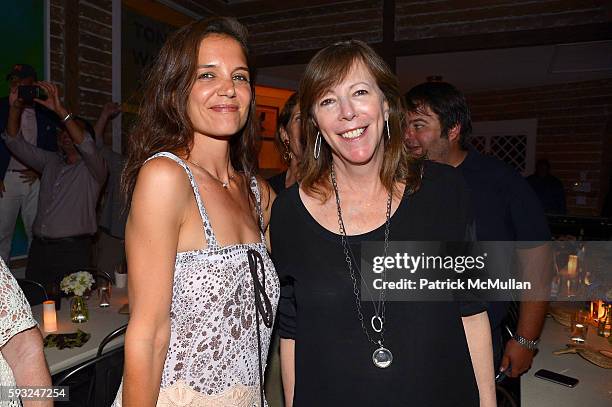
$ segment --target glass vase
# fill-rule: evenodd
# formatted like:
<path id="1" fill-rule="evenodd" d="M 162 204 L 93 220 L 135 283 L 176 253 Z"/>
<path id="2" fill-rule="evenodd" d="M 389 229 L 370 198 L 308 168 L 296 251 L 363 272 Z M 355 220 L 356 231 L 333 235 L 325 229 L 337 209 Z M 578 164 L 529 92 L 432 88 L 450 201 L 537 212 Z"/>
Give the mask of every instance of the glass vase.
<path id="1" fill-rule="evenodd" d="M 75 296 L 71 300 L 70 308 L 71 312 L 71 321 L 74 323 L 83 323 L 88 321 L 89 317 L 89 313 L 87 303 L 83 296 Z"/>

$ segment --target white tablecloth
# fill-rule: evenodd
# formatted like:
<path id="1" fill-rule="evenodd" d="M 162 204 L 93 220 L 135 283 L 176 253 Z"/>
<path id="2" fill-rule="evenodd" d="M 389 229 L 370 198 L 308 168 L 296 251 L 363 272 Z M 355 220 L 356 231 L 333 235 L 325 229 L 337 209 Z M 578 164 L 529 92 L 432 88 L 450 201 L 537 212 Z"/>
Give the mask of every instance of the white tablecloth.
<path id="1" fill-rule="evenodd" d="M 556 322 L 549 316 L 545 323 L 538 354 L 534 359 L 532 367 L 521 379 L 521 407 L 612 407 L 612 369 L 604 369 L 589 362 L 577 354 L 569 354 L 556 356 L 552 352 L 564 348 L 569 339 L 569 329 Z M 544 369 L 576 378 L 580 381 L 575 388 L 571 388 L 537 378 L 533 374 L 540 369 Z M 594 348 L 612 350 L 612 348 L 607 339 L 597 336 L 595 327 L 589 326 L 586 344 Z"/>
<path id="2" fill-rule="evenodd" d="M 89 315 L 89 322 L 77 324 L 70 322 L 70 303 L 68 298 L 62 299 L 61 310 L 57 311 L 58 329 L 55 333 L 67 333 L 74 332 L 78 329 L 91 334 L 90 340 L 81 347 L 69 349 L 45 348 L 44 352 L 52 375 L 84 362 L 95 357 L 100 343 L 111 332 L 127 323 L 129 315 L 117 313 L 121 306 L 128 302 L 126 289 L 119 289 L 113 286 L 112 291 L 111 306 L 104 308 L 99 307 L 97 294 L 93 293 L 88 301 Z M 44 329 L 42 314 L 42 304 L 32 307 L 33 314 L 41 329 L 43 336 L 49 334 Z M 105 352 L 124 344 L 123 334 L 105 347 Z"/>

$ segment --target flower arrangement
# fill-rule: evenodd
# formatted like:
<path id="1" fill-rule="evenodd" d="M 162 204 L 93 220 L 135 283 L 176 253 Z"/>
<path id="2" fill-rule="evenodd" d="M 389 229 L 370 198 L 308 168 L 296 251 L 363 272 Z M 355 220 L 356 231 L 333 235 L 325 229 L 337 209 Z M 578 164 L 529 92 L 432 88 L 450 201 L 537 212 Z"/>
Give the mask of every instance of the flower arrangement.
<path id="1" fill-rule="evenodd" d="M 60 285 L 61 290 L 67 294 L 73 294 L 77 296 L 81 296 L 88 290 L 93 286 L 94 280 L 92 274 L 83 270 L 78 272 L 72 273 L 64 277 L 61 282 Z"/>

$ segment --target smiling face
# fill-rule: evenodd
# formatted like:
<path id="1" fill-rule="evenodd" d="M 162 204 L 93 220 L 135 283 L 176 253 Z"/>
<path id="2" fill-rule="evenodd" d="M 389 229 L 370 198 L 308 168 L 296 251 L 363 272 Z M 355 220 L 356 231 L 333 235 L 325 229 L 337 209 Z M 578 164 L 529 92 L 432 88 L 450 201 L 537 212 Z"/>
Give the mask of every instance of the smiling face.
<path id="1" fill-rule="evenodd" d="M 244 126 L 247 120 L 252 96 L 249 74 L 246 57 L 239 43 L 228 36 L 213 34 L 207 36 L 201 41 L 198 54 L 196 77 L 187 102 L 187 113 L 192 123 L 195 133 L 216 138 L 228 138 L 239 132 Z"/>
<path id="2" fill-rule="evenodd" d="M 409 146 L 413 148 L 416 154 L 426 153 L 428 159 L 447 164 L 450 150 L 450 143 L 448 137 L 442 137 L 442 133 L 441 124 L 438 115 L 432 111 L 428 106 L 424 106 L 415 111 L 406 113 L 407 129 L 407 142 Z"/>
<path id="3" fill-rule="evenodd" d="M 355 63 L 345 78 L 321 96 L 314 105 L 313 113 L 316 124 L 334 154 L 334 160 L 339 160 L 354 165 L 363 165 L 371 162 L 374 158 L 382 163 L 383 151 L 382 140 L 385 123 L 389 113 L 388 104 L 374 77 L 361 61 Z"/>

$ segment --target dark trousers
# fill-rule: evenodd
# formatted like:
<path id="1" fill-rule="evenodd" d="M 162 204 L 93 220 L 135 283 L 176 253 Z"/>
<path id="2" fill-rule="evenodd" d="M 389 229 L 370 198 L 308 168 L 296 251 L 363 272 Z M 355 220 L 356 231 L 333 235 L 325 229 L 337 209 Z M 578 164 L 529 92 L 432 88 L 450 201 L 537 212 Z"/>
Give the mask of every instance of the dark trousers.
<path id="1" fill-rule="evenodd" d="M 44 239 L 36 237 L 32 241 L 28 257 L 28 262 L 26 268 L 26 278 L 32 280 L 36 281 L 48 287 L 59 284 L 64 275 L 86 268 L 91 267 L 92 243 L 92 236 L 81 236 L 76 237 L 59 239 Z"/>

